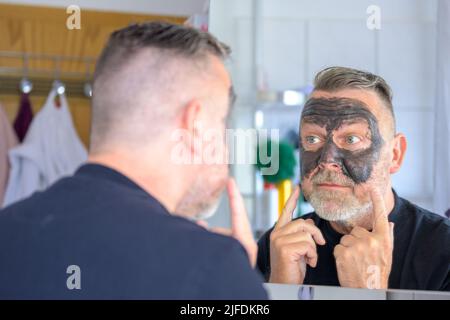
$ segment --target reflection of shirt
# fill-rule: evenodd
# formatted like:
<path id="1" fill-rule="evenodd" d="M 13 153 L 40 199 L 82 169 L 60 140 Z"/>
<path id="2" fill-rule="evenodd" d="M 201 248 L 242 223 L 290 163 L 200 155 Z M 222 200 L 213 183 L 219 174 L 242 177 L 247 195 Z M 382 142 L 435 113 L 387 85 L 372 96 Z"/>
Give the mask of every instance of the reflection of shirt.
<path id="1" fill-rule="evenodd" d="M 245 250 L 235 239 L 210 232 L 187 219 L 172 215 L 153 197 L 128 178 L 116 171 L 101 165 L 88 164 L 83 166 L 72 176 L 58 181 L 43 192 L 39 192 L 0 211 L 0 299 L 172 299 L 263 299 L 267 297 L 262 285 L 262 278 L 251 268 Z M 68 290 L 67 283 L 68 277 L 74 272 L 67 274 L 66 269 L 72 265 L 79 266 L 81 290 Z"/>
<path id="2" fill-rule="evenodd" d="M 395 205 L 389 216 L 389 221 L 394 222 L 394 241 L 393 264 L 389 279 L 389 288 L 396 289 L 427 290 L 433 290 L 450 291 L 450 221 L 447 219 L 416 206 L 408 201 L 399 197 L 394 191 Z M 342 236 L 333 229 L 329 222 L 318 217 L 315 212 L 301 217 L 305 219 L 311 218 L 322 232 L 327 244 L 323 246 L 317 245 L 318 255 L 318 263 L 316 268 L 307 267 L 304 284 L 319 285 L 339 286 L 335 260 L 333 253 L 334 247 L 339 243 Z M 270 229 L 259 239 L 258 267 L 268 281 L 270 274 Z"/>

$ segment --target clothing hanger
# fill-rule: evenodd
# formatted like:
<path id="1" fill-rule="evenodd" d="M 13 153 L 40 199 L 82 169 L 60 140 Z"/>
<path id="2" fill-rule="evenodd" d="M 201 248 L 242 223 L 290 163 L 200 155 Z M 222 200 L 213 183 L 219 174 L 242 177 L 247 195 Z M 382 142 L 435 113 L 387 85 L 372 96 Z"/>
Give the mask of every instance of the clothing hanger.
<path id="1" fill-rule="evenodd" d="M 63 82 L 59 80 L 60 78 L 60 61 L 61 61 L 60 57 L 56 57 L 54 61 L 55 63 L 55 79 L 53 82 L 52 87 L 56 92 L 54 103 L 56 108 L 60 108 L 61 106 L 61 95 L 65 93 L 65 86 Z"/>
<path id="2" fill-rule="evenodd" d="M 24 65 L 23 72 L 23 77 L 21 81 L 20 82 L 20 88 L 21 92 L 25 94 L 29 94 L 32 90 L 33 89 L 33 85 L 32 83 L 28 78 L 28 65 L 29 59 L 27 54 L 24 54 L 23 57 L 23 67 Z"/>
<path id="3" fill-rule="evenodd" d="M 32 90 L 33 89 L 33 85 L 31 81 L 28 78 L 24 77 L 20 82 L 20 88 L 21 92 L 25 94 L 29 94 Z"/>
<path id="4" fill-rule="evenodd" d="M 90 82 L 91 77 L 90 70 L 90 62 L 88 61 L 85 62 L 86 66 L 86 81 L 83 88 L 85 96 L 89 98 L 93 98 L 92 97 L 93 90 L 92 85 Z"/>

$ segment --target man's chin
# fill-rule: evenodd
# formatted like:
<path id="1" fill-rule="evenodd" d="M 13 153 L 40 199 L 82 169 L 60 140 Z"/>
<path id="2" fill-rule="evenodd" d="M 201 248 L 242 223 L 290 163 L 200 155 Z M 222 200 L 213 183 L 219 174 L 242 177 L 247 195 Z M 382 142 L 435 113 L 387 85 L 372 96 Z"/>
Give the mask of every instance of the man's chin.
<path id="1" fill-rule="evenodd" d="M 197 220 L 205 220 L 210 218 L 214 216 L 217 211 L 218 207 L 219 207 L 221 198 L 220 197 L 212 203 L 207 206 L 198 213 L 195 215 L 194 219 Z"/>
<path id="2" fill-rule="evenodd" d="M 345 213 L 341 212 L 325 211 L 315 209 L 316 214 L 321 218 L 327 221 L 333 222 L 342 221 L 347 221 L 355 217 L 355 214 L 346 212 Z"/>
<path id="3" fill-rule="evenodd" d="M 332 201 L 328 200 L 311 199 L 310 201 L 317 215 L 321 218 L 325 220 L 333 222 L 342 221 L 349 221 L 362 216 L 370 212 L 370 203 L 366 204 L 356 205 L 354 204 L 350 206 L 343 205 Z"/>

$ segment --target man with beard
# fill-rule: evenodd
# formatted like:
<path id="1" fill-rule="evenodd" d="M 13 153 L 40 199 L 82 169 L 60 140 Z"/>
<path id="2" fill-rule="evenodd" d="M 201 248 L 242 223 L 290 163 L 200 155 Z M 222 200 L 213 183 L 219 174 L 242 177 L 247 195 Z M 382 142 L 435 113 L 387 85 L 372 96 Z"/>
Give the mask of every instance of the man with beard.
<path id="1" fill-rule="evenodd" d="M 223 63 L 229 54 L 229 48 L 209 34 L 191 28 L 164 23 L 153 22 L 131 25 L 113 33 L 97 62 L 93 86 L 91 140 L 89 159 L 73 176 L 61 180 L 45 191 L 36 193 L 29 198 L 4 209 L 0 214 L 0 298 L 68 299 L 263 299 L 267 297 L 262 285 L 262 279 L 252 267 L 256 262 L 257 245 L 252 235 L 241 197 L 234 182 L 228 179 L 228 169 L 226 160 L 225 125 L 234 96 L 230 78 Z M 191 220 L 200 219 L 212 213 L 226 185 L 230 199 L 232 228 L 230 237 L 211 232 Z M 216 139 L 211 139 L 210 132 L 215 132 Z"/>
<path id="2" fill-rule="evenodd" d="M 319 72 L 315 79 L 315 88 L 303 108 L 300 123 L 301 190 L 316 212 L 291 220 L 300 192 L 299 188 L 295 189 L 275 227 L 264 234 L 259 242 L 258 266 L 269 282 L 278 283 L 326 285 L 359 288 L 387 288 L 450 291 L 450 222 L 445 218 L 429 212 L 398 196 L 392 188 L 390 175 L 398 171 L 402 164 L 406 149 L 406 139 L 404 135 L 396 132 L 391 90 L 382 78 L 367 72 L 341 67 L 332 67 Z"/>

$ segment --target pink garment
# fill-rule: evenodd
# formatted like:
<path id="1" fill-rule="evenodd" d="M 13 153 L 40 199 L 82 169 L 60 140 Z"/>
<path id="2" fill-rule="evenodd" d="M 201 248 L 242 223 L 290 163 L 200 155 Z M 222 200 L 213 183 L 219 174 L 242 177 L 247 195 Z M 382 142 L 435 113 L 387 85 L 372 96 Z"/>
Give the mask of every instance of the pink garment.
<path id="1" fill-rule="evenodd" d="M 7 186 L 7 182 L 9 175 L 9 171 L 10 167 L 8 157 L 8 151 L 14 147 L 18 144 L 18 140 L 4 110 L 0 104 L 0 208 L 2 205 L 5 191 Z"/>

